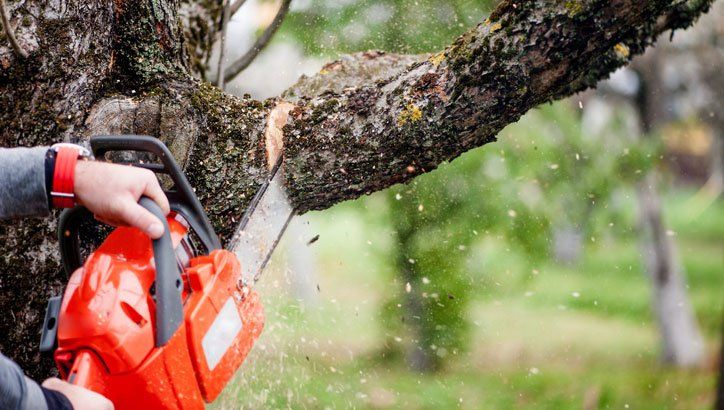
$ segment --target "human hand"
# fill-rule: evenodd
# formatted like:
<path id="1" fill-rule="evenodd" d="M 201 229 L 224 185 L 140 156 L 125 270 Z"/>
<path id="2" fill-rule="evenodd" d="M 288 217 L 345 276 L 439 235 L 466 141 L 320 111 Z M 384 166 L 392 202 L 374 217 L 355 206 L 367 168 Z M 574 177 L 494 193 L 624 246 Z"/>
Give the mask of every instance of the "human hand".
<path id="1" fill-rule="evenodd" d="M 114 410 L 114 406 L 112 402 L 100 394 L 79 386 L 73 385 L 57 378 L 50 378 L 45 380 L 42 384 L 44 388 L 57 391 L 63 394 L 70 402 L 74 410 Z"/>
<path id="2" fill-rule="evenodd" d="M 141 230 L 153 239 L 161 238 L 164 230 L 162 222 L 152 214 L 137 203 L 141 196 L 147 196 L 159 205 L 166 215 L 170 210 L 168 200 L 152 171 L 137 167 L 92 161 L 78 161 L 75 170 L 75 183 L 74 190 L 76 201 L 92 212 L 98 220 L 114 226 L 121 226 L 130 225 Z"/>

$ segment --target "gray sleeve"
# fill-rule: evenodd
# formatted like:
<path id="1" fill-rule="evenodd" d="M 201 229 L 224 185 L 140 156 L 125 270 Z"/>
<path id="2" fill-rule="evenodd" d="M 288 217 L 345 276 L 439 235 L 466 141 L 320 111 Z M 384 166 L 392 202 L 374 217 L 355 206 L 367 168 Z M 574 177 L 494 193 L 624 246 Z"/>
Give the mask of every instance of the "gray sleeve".
<path id="1" fill-rule="evenodd" d="M 45 180 L 45 157 L 48 147 L 37 147 L 35 148 L 14 148 L 10 149 L 0 148 L 0 219 L 37 216 L 45 216 L 49 214 Z"/>
<path id="2" fill-rule="evenodd" d="M 0 353 L 0 409 L 21 410 L 47 410 L 47 403 L 39 385 L 37 383 L 26 377 L 18 365 Z"/>

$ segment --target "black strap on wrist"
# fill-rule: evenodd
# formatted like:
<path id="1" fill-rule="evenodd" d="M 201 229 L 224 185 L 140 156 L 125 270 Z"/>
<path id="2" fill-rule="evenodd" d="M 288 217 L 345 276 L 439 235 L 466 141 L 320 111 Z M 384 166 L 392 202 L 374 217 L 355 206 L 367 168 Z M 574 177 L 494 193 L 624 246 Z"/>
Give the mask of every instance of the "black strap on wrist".
<path id="1" fill-rule="evenodd" d="M 45 398 L 48 410 L 73 410 L 73 406 L 65 395 L 55 390 L 48 389 L 41 386 L 41 390 Z"/>
<path id="2" fill-rule="evenodd" d="M 45 158 L 45 183 L 46 193 L 48 204 L 48 209 L 52 209 L 52 197 L 51 195 L 53 179 L 55 165 L 56 151 L 52 149 L 48 149 Z"/>

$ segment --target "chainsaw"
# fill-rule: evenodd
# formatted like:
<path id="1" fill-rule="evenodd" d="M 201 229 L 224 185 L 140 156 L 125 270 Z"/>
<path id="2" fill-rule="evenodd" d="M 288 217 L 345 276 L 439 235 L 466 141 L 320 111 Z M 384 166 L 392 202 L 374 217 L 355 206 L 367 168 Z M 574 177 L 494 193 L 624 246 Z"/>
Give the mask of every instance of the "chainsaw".
<path id="1" fill-rule="evenodd" d="M 63 296 L 50 297 L 44 321 L 40 346 L 42 352 L 52 352 L 61 377 L 70 383 L 90 389 L 109 398 L 117 409 L 202 409 L 216 398 L 233 377 L 262 331 L 264 323 L 263 309 L 258 293 L 252 289 L 294 213 L 284 193 L 280 159 L 249 205 L 227 249 L 223 248 L 191 186 L 167 147 L 156 138 L 145 136 L 98 136 L 89 141 L 96 159 L 112 157 L 118 162 L 150 169 L 173 184 L 166 193 L 172 213 L 164 217 L 159 205 L 144 196 L 138 203 L 163 221 L 165 230 L 162 237 L 153 241 L 137 228 L 117 227 L 83 261 L 81 249 L 89 248 L 80 236 L 91 217 L 89 211 L 80 206 L 64 211 L 59 219 L 58 232 L 62 265 L 69 277 Z"/>

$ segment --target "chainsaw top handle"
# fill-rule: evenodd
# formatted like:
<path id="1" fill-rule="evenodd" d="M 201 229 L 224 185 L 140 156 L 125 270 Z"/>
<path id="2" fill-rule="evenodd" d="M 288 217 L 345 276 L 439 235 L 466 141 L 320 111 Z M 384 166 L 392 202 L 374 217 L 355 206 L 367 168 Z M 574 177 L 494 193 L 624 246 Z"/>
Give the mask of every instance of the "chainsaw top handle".
<path id="1" fill-rule="evenodd" d="M 134 135 L 120 135 L 116 136 L 95 136 L 90 139 L 90 144 L 95 157 L 99 159 L 105 158 L 106 154 L 113 151 L 143 153 L 151 153 L 159 159 L 162 163 L 136 162 L 127 164 L 148 169 L 154 172 L 169 175 L 174 185 L 170 190 L 164 191 L 169 201 L 170 208 L 181 215 L 188 223 L 193 232 L 197 235 L 207 254 L 214 250 L 221 248 L 220 241 L 206 215 L 201 204 L 195 194 L 188 181 L 166 146 L 158 139 L 150 136 Z M 58 224 L 59 240 L 62 264 L 68 277 L 82 265 L 82 261 L 79 243 L 79 229 L 82 221 L 92 219 L 89 212 L 83 207 L 78 206 L 61 213 Z"/>
<path id="2" fill-rule="evenodd" d="M 162 210 L 154 201 L 147 197 L 142 197 L 139 201 L 140 205 L 160 219 L 164 226 L 164 232 L 161 238 L 152 241 L 153 250 L 156 272 L 155 288 L 156 306 L 156 332 L 155 343 L 157 347 L 165 345 L 170 339 L 184 320 L 183 308 L 181 298 L 182 282 L 170 234 L 168 223 Z"/>
<path id="3" fill-rule="evenodd" d="M 115 151 L 127 151 L 154 154 L 162 163 L 146 163 L 142 162 L 130 163 L 131 165 L 148 169 L 156 173 L 165 174 L 170 177 L 174 185 L 171 190 L 165 191 L 169 201 L 171 209 L 182 215 L 187 221 L 206 249 L 207 253 L 213 250 L 221 248 L 221 244 L 201 204 L 184 174 L 174 159 L 168 148 L 159 139 L 150 136 L 136 135 L 119 135 L 115 136 L 95 136 L 90 139 L 90 145 L 96 159 L 104 159 L 107 153 Z"/>

